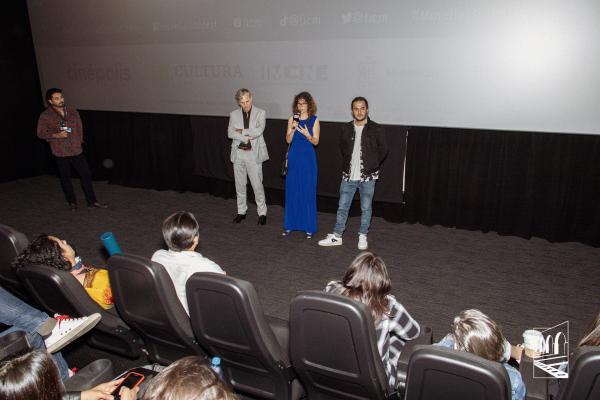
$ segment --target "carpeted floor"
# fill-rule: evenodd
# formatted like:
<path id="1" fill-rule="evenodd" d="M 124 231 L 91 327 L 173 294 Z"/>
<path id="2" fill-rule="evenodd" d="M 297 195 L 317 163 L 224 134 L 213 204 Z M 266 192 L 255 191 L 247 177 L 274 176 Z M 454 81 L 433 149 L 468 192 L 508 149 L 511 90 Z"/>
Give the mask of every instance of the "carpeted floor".
<path id="1" fill-rule="evenodd" d="M 230 275 L 251 281 L 256 288 L 266 314 L 287 318 L 290 301 L 298 291 L 322 289 L 329 280 L 341 278 L 346 268 L 357 253 L 358 217 L 350 218 L 343 246 L 332 248 L 320 248 L 316 242 L 330 231 L 335 221 L 335 214 L 319 214 L 319 233 L 309 241 L 300 232 L 282 238 L 283 207 L 269 206 L 267 226 L 257 226 L 255 206 L 251 206 L 247 219 L 238 225 L 231 222 L 236 212 L 235 199 L 223 199 L 204 194 L 129 188 L 100 182 L 94 183 L 98 198 L 111 206 L 106 210 L 86 208 L 78 182 L 74 181 L 80 198 L 80 208 L 75 213 L 68 210 L 56 177 L 41 176 L 0 184 L 0 222 L 14 227 L 32 238 L 42 232 L 56 235 L 72 243 L 86 262 L 102 266 L 107 259 L 98 236 L 104 231 L 113 231 L 124 252 L 150 257 L 154 250 L 162 247 L 161 224 L 166 215 L 178 210 L 188 210 L 195 214 L 201 226 L 200 252 L 220 265 Z M 390 222 L 374 217 L 369 236 L 370 249 L 382 256 L 388 267 L 393 285 L 393 293 L 418 322 L 432 327 L 436 339 L 447 333 L 454 315 L 464 308 L 479 308 L 501 324 L 508 339 L 516 343 L 521 341 L 521 333 L 529 327 L 549 327 L 565 321 L 570 321 L 570 345 L 574 346 L 600 308 L 600 249 L 577 243 L 552 243 L 536 238 L 529 240 L 495 234 Z M 95 353 L 74 349 L 67 353 L 68 360 L 96 357 Z"/>

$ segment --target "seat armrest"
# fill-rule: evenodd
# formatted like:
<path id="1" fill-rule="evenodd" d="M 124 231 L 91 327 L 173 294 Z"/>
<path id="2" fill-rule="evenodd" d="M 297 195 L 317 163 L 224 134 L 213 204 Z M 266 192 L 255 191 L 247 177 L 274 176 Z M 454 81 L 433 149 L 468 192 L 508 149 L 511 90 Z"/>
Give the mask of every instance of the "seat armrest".
<path id="1" fill-rule="evenodd" d="M 527 400 L 546 400 L 548 395 L 548 379 L 544 378 L 533 378 L 533 359 L 529 357 L 523 352 L 519 366 L 520 373 L 527 390 Z"/>
<path id="2" fill-rule="evenodd" d="M 403 385 L 405 381 L 410 357 L 415 350 L 415 347 L 421 345 L 431 345 L 433 337 L 431 328 L 426 326 L 422 326 L 420 335 L 416 338 L 412 340 L 406 342 L 405 346 L 402 351 L 398 363 L 398 382 Z"/>
<path id="3" fill-rule="evenodd" d="M 111 361 L 107 359 L 99 359 L 87 365 L 76 373 L 74 376 L 65 381 L 64 385 L 66 390 L 71 392 L 88 390 L 100 384 L 112 380 L 114 376 L 113 365 Z"/>
<path id="4" fill-rule="evenodd" d="M 14 330 L 7 333 L 3 332 L 0 337 L 0 361 L 18 355 L 22 354 L 26 352 L 30 349 L 30 345 L 26 336 L 26 332 L 21 330 Z"/>
<path id="5" fill-rule="evenodd" d="M 289 360 L 289 321 L 279 318 L 265 315 L 265 319 L 269 325 L 286 356 Z"/>

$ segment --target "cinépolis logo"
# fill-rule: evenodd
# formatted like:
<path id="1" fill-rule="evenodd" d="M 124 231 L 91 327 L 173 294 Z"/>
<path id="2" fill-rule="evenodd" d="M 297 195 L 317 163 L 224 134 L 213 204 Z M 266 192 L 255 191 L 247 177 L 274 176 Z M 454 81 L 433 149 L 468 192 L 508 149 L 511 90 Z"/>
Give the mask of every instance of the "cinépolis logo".
<path id="1" fill-rule="evenodd" d="M 111 65 L 92 65 L 94 64 L 81 65 L 77 63 L 72 64 L 68 67 L 67 74 L 68 79 L 72 81 L 93 81 L 99 84 L 106 82 L 119 81 L 127 81 L 131 80 L 131 75 L 129 67 L 118 62 Z"/>

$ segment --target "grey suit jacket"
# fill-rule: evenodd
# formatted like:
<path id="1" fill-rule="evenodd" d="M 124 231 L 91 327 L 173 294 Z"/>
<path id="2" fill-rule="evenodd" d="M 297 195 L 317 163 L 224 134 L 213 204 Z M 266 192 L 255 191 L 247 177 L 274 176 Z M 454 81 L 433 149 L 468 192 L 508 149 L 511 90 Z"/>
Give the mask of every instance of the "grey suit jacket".
<path id="1" fill-rule="evenodd" d="M 249 150 L 255 155 L 257 164 L 261 163 L 269 159 L 266 143 L 263 136 L 266 120 L 266 115 L 265 111 L 253 105 L 251 112 L 249 124 L 249 129 L 244 129 L 242 109 L 238 108 L 230 113 L 228 129 L 228 137 L 232 139 L 231 152 L 231 162 L 235 164 L 237 157 L 238 151 L 245 151 L 238 149 L 238 145 L 243 142 L 248 142 L 251 138 L 252 150 Z M 235 131 L 237 129 L 243 129 L 241 133 Z"/>

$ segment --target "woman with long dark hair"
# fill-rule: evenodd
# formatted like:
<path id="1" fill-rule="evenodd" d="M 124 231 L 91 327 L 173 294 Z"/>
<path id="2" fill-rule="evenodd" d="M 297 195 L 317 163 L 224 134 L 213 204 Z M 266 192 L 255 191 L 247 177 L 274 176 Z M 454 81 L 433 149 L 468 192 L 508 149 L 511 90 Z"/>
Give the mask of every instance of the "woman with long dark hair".
<path id="1" fill-rule="evenodd" d="M 14 268 L 18 268 L 28 265 L 43 265 L 62 270 L 68 271 L 81 283 L 88 294 L 95 302 L 105 309 L 113 307 L 114 303 L 107 270 L 93 267 L 88 265 L 84 265 L 76 254 L 75 250 L 67 241 L 51 235 L 41 234 L 34 240 L 17 256 L 13 262 Z"/>
<path id="2" fill-rule="evenodd" d="M 60 380 L 58 369 L 47 352 L 39 350 L 34 350 L 0 363 L 0 399 L 23 400 L 69 400 L 73 399 L 98 400 L 112 398 L 111 394 L 124 379 L 121 379 L 101 384 L 91 389 L 81 392 L 65 392 Z M 121 400 L 135 400 L 139 388 L 131 390 L 125 387 L 120 390 Z"/>
<path id="3" fill-rule="evenodd" d="M 320 132 L 320 124 L 316 115 L 317 107 L 314 99 L 310 93 L 302 92 L 295 96 L 292 107 L 293 116 L 289 117 L 286 135 L 286 141 L 289 145 L 288 158 L 288 169 L 286 181 L 284 227 L 284 237 L 292 231 L 303 231 L 309 239 L 317 230 L 316 186 L 317 182 L 317 163 L 314 148 L 319 142 Z"/>
<path id="4" fill-rule="evenodd" d="M 397 366 L 401 352 L 406 342 L 419 336 L 421 327 L 391 293 L 391 283 L 384 261 L 374 253 L 367 251 L 361 253 L 353 260 L 341 281 L 332 281 L 326 286 L 325 291 L 351 298 L 366 305 L 371 313 L 375 325 L 378 349 L 387 373 L 390 387 L 394 389 L 397 385 Z"/>

